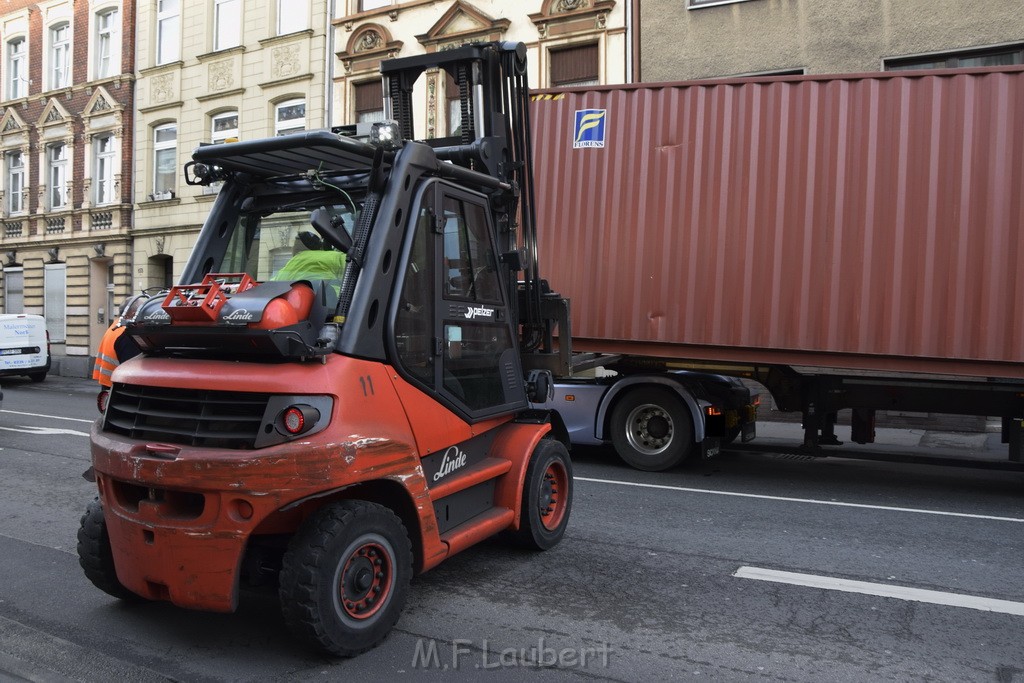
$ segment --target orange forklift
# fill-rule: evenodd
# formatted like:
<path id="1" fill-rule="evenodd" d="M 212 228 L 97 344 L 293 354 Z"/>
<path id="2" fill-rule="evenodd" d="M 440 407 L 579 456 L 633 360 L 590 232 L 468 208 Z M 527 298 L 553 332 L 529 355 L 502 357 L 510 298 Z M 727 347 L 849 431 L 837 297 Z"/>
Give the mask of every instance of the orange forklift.
<path id="1" fill-rule="evenodd" d="M 553 333 L 567 322 L 567 301 L 550 292 L 537 273 L 524 45 L 491 43 L 382 63 L 386 121 L 374 125 L 367 140 L 323 130 L 259 140 L 200 146 L 184 169 L 187 184 L 220 187 L 179 284 L 143 302 L 125 327 L 143 353 L 117 367 L 102 417 L 92 429 L 90 471 L 100 491 L 82 518 L 77 547 L 85 575 L 100 589 L 123 600 L 159 600 L 198 610 L 235 611 L 241 584 L 276 583 L 285 621 L 298 638 L 336 655 L 353 656 L 379 644 L 400 617 L 412 576 L 499 532 L 530 549 L 547 550 L 562 539 L 573 502 L 567 431 L 556 412 L 543 409 L 552 392 Z M 461 123 L 456 137 L 413 142 L 412 88 L 420 75 L 436 68 L 450 74 L 460 91 Z"/>

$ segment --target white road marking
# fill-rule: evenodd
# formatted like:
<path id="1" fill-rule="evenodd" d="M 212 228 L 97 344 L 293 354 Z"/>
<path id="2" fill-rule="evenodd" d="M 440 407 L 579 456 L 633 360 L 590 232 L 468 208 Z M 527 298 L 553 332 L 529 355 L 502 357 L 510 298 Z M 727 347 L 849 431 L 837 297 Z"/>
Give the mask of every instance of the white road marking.
<path id="1" fill-rule="evenodd" d="M 89 437 L 90 433 L 66 429 L 26 426 L 21 426 L 20 428 L 6 427 L 0 427 L 0 430 L 10 431 L 30 434 L 35 435 L 75 435 Z"/>
<path id="2" fill-rule="evenodd" d="M 886 584 L 852 580 L 809 574 L 781 571 L 742 565 L 733 575 L 734 577 L 781 583 L 822 589 L 864 594 L 913 601 L 1015 615 L 1024 617 L 1024 603 L 969 595 Z"/>
<path id="3" fill-rule="evenodd" d="M 1020 523 L 1024 523 L 1024 518 L 1007 517 L 977 514 L 887 506 L 787 497 L 692 488 L 673 486 L 609 480 L 575 476 L 574 480 L 598 483 L 694 493 L 739 497 L 831 506 L 857 508 L 955 517 Z"/>
<path id="4" fill-rule="evenodd" d="M 39 417 L 87 423 L 92 423 L 96 420 L 91 420 L 57 416 L 22 412 L 7 410 L 0 410 L 0 413 Z"/>

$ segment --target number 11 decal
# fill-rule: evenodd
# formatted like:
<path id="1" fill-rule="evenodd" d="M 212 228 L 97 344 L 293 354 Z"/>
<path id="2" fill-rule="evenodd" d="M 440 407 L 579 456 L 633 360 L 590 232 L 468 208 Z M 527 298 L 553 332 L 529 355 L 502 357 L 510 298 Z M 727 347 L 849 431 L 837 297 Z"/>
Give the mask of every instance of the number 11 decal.
<path id="1" fill-rule="evenodd" d="M 361 376 L 359 379 L 362 389 L 365 398 L 375 394 L 372 380 L 372 376 Z"/>

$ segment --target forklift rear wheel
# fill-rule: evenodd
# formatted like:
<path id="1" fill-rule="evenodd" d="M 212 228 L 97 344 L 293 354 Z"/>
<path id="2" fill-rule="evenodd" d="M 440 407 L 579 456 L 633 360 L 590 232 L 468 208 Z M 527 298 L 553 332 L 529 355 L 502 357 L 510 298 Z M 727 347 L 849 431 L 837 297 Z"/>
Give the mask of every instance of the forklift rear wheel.
<path id="1" fill-rule="evenodd" d="M 693 431 L 691 419 L 680 399 L 669 390 L 658 388 L 643 388 L 632 391 L 622 398 L 612 411 L 610 427 L 612 443 L 619 456 L 628 464 L 637 469 L 647 471 L 662 471 L 678 465 L 689 455 L 692 447 Z"/>
<path id="2" fill-rule="evenodd" d="M 308 519 L 292 539 L 283 560 L 279 593 L 283 615 L 288 626 L 297 637 L 318 648 L 340 656 L 351 657 L 370 649 L 382 642 L 397 621 L 404 606 L 412 573 L 412 550 L 407 531 L 398 517 L 387 507 L 364 501 L 342 501 L 324 507 Z"/>
<path id="3" fill-rule="evenodd" d="M 566 447 L 559 441 L 552 439 L 541 439 L 531 457 L 524 484 L 520 514 L 520 527 L 513 535 L 514 541 L 520 546 L 536 550 L 546 550 L 557 544 L 563 536 L 569 519 L 572 501 L 572 466 Z"/>
<path id="4" fill-rule="evenodd" d="M 142 597 L 125 588 L 117 578 L 109 537 L 106 527 L 101 501 L 97 498 L 90 503 L 81 519 L 77 546 L 79 561 L 85 575 L 97 588 L 114 597 L 126 601 L 141 601 Z"/>

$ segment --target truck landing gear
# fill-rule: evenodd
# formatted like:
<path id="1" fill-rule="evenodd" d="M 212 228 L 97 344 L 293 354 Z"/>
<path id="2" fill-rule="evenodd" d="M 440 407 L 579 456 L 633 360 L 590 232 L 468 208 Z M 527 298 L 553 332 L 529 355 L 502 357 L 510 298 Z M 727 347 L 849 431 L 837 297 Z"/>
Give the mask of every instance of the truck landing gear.
<path id="1" fill-rule="evenodd" d="M 412 572 L 411 545 L 405 527 L 393 512 L 378 504 L 361 501 L 343 501 L 323 508 L 307 520 L 292 540 L 284 557 L 279 593 L 284 618 L 293 634 L 313 646 L 341 656 L 351 657 L 373 648 L 383 640 L 397 621 L 405 603 Z"/>

